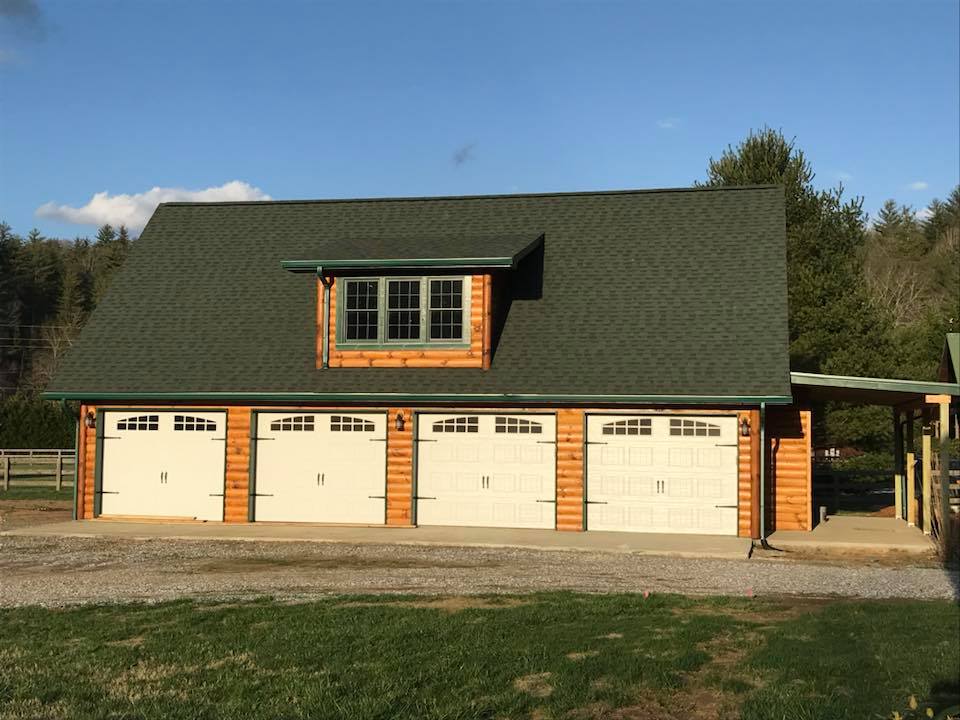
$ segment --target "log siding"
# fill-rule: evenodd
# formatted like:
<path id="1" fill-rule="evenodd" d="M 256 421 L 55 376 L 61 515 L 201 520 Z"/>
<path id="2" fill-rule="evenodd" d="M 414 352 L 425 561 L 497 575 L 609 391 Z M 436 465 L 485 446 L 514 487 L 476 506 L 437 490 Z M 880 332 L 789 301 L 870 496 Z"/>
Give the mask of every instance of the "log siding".
<path id="1" fill-rule="evenodd" d="M 195 409 L 226 410 L 227 425 L 224 521 L 230 523 L 248 522 L 251 463 L 250 441 L 253 411 L 297 410 L 302 411 L 361 410 L 387 412 L 387 480 L 386 525 L 398 527 L 412 527 L 414 518 L 415 454 L 414 432 L 415 414 L 422 412 L 445 412 L 450 408 L 294 406 L 192 405 Z M 759 413 L 754 410 L 739 411 L 710 409 L 662 408 L 611 409 L 553 408 L 557 416 L 556 468 L 557 496 L 556 529 L 562 531 L 584 531 L 584 449 L 586 413 L 655 414 L 696 414 L 713 413 L 736 414 L 738 421 L 748 419 L 751 429 L 749 436 L 738 435 L 738 535 L 744 537 L 756 536 L 759 527 L 754 492 L 759 477 L 758 452 Z M 792 408 L 768 410 L 767 428 L 772 466 L 768 479 L 772 490 L 770 509 L 777 527 L 784 529 L 810 529 L 811 512 L 809 467 L 810 413 Z M 80 443 L 82 462 L 77 464 L 78 518 L 92 519 L 97 435 L 81 424 Z M 545 408 L 492 408 L 505 413 L 543 412 Z M 85 404 L 81 406 L 81 419 L 89 411 L 98 413 L 97 405 Z M 141 404 L 158 409 L 177 409 L 178 405 Z M 404 430 L 396 430 L 397 414 L 404 416 Z M 457 412 L 475 410 L 471 408 L 457 408 Z"/>
<path id="2" fill-rule="evenodd" d="M 329 368 L 346 367 L 448 367 L 488 369 L 490 365 L 491 311 L 491 274 L 471 274 L 470 293 L 470 339 L 468 347 L 447 349 L 425 347 L 421 348 L 391 349 L 380 346 L 369 349 L 338 349 L 336 340 L 337 332 L 337 278 L 330 278 L 330 299 L 328 312 L 328 364 Z M 317 279 L 317 332 L 316 367 L 322 368 L 323 330 L 323 283 Z"/>

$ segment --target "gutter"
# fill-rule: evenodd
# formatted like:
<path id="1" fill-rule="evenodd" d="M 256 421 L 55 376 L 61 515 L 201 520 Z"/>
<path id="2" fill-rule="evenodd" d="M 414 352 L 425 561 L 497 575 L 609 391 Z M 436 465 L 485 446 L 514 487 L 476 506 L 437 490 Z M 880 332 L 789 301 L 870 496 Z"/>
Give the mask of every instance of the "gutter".
<path id="1" fill-rule="evenodd" d="M 686 395 L 606 395 L 483 393 L 373 393 L 263 392 L 235 392 L 225 391 L 197 392 L 105 391 L 88 390 L 84 391 L 47 391 L 42 394 L 43 399 L 98 401 L 168 401 L 259 403 L 362 403 L 383 405 L 393 403 L 429 404 L 433 403 L 493 405 L 504 404 L 556 404 L 571 405 L 608 404 L 629 406 L 646 405 L 745 406 L 770 404 L 787 405 L 792 403 L 792 396 L 708 396 Z"/>

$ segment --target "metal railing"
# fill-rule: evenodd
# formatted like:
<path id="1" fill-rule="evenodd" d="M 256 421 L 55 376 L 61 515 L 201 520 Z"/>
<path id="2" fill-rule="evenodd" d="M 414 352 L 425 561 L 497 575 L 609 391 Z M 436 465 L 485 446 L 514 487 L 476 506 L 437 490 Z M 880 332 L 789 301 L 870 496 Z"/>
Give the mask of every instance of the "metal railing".
<path id="1" fill-rule="evenodd" d="M 58 492 L 65 486 L 72 487 L 75 479 L 76 457 L 74 449 L 0 449 L 0 490 L 7 491 L 12 487 L 55 487 Z"/>

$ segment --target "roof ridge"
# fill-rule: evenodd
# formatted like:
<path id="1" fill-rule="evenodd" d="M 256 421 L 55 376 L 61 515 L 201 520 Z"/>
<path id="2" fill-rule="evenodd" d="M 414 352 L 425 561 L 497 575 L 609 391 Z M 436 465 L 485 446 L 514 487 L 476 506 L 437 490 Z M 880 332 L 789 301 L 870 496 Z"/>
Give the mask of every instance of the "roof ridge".
<path id="1" fill-rule="evenodd" d="M 389 202 L 433 201 L 448 200 L 454 201 L 517 198 L 567 197 L 699 192 L 737 191 L 767 190 L 781 188 L 779 184 L 754 184 L 733 186 L 700 186 L 688 187 L 579 191 L 565 191 L 534 193 L 512 193 L 465 195 L 407 196 L 398 196 L 277 200 L 218 201 L 208 202 L 186 201 L 173 201 L 161 203 L 158 206 L 219 206 L 252 205 L 315 204 Z"/>

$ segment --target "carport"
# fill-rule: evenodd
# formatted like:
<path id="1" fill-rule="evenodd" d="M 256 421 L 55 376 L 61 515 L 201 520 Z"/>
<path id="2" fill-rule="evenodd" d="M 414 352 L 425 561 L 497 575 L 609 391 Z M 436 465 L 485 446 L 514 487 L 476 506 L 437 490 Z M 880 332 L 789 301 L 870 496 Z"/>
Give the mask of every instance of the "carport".
<path id="1" fill-rule="evenodd" d="M 895 517 L 908 525 L 922 529 L 923 533 L 941 538 L 941 519 L 950 516 L 949 472 L 941 469 L 950 468 L 950 446 L 951 430 L 957 420 L 957 401 L 960 389 L 955 377 L 941 375 L 942 382 L 926 382 L 879 378 L 841 376 L 794 372 L 791 377 L 795 404 L 806 407 L 828 401 L 890 407 L 894 433 L 894 483 Z M 915 439 L 918 430 L 922 434 L 920 470 L 918 474 Z M 933 459 L 933 437 L 939 440 L 938 462 Z"/>

